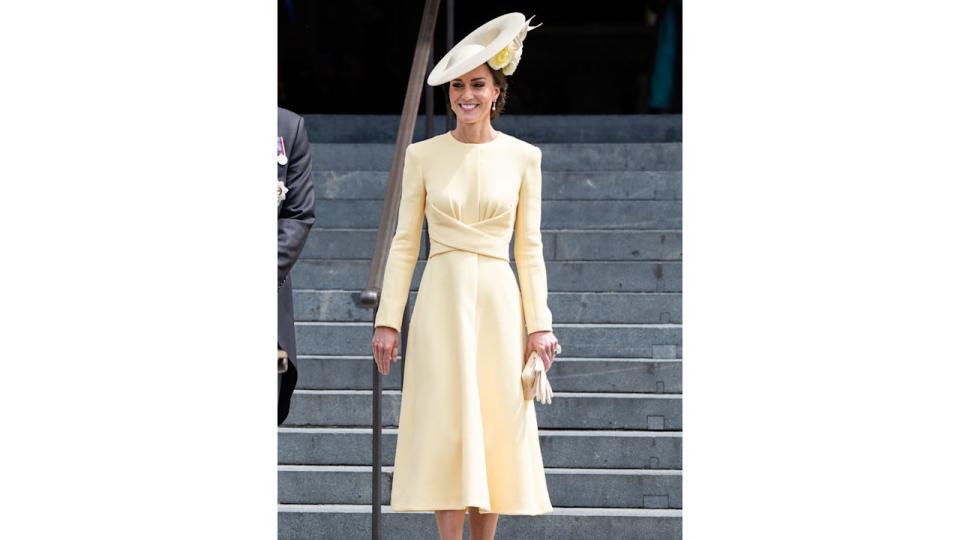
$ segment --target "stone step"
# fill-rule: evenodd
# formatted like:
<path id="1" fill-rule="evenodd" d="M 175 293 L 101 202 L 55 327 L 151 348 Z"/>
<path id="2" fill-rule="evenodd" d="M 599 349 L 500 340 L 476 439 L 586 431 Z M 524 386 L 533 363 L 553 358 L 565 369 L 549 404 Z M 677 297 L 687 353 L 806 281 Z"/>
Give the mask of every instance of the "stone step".
<path id="1" fill-rule="evenodd" d="M 682 198 L 682 176 L 680 171 L 607 171 L 603 170 L 581 171 L 557 171 L 545 170 L 542 174 L 542 200 L 678 200 Z M 383 199 L 386 190 L 388 178 L 388 170 L 334 170 L 314 168 L 313 177 L 316 197 L 324 199 Z"/>
<path id="2" fill-rule="evenodd" d="M 373 322 L 373 310 L 359 305 L 360 289 L 340 290 L 303 289 L 295 288 L 293 292 L 295 320 L 304 322 L 308 321 Z"/>
<path id="3" fill-rule="evenodd" d="M 599 231 L 579 230 L 562 230 L 558 231 L 542 230 L 544 260 L 649 261 L 679 261 L 682 257 L 682 233 L 674 230 L 634 230 L 630 231 L 616 230 Z M 333 229 L 315 228 L 310 231 L 300 259 L 372 259 L 377 234 L 377 229 L 347 228 Z M 425 259 L 429 251 L 429 234 L 425 227 L 421 234 L 421 259 Z M 509 250 L 512 259 L 513 242 L 511 238 Z"/>
<path id="4" fill-rule="evenodd" d="M 550 292 L 682 292 L 682 262 L 663 262 L 625 261 L 546 261 L 548 288 Z M 292 273 L 292 285 L 298 289 L 318 289 L 361 290 L 366 287 L 370 259 L 348 260 L 331 260 L 301 259 L 295 266 Z M 417 263 L 411 283 L 411 291 L 417 291 L 426 261 L 422 261 Z M 515 265 L 511 264 L 516 275 Z"/>
<path id="5" fill-rule="evenodd" d="M 308 390 L 371 390 L 373 386 L 373 375 L 374 363 L 371 355 L 365 356 L 323 356 L 298 354 L 296 365 L 298 373 L 296 388 Z M 400 369 L 392 369 L 387 376 L 380 376 L 382 387 L 387 390 L 400 390 L 402 385 Z"/>
<path id="6" fill-rule="evenodd" d="M 682 511 L 674 509 L 557 508 L 551 513 L 535 516 L 502 516 L 498 519 L 497 538 L 509 540 L 518 539 L 582 540 L 587 538 L 617 539 L 682 540 Z M 371 537 L 371 507 L 367 505 L 279 505 L 278 524 L 278 540 L 333 540 L 366 539 Z M 388 506 L 383 506 L 381 519 L 383 540 L 404 540 L 438 538 L 433 512 L 392 512 Z M 469 528 L 465 526 L 464 536 L 469 539 Z"/>
<path id="7" fill-rule="evenodd" d="M 555 142 L 680 142 L 682 137 L 682 115 L 519 115 L 505 114 L 494 121 L 495 129 L 532 143 Z M 304 115 L 309 140 L 315 143 L 395 143 L 400 119 L 399 115 Z M 426 138 L 426 114 L 417 115 L 413 140 L 418 141 Z M 445 114 L 434 115 L 433 135 L 447 131 Z"/>
<path id="8" fill-rule="evenodd" d="M 539 430 L 539 439 L 545 467 L 558 468 L 625 468 L 648 469 L 682 469 L 682 436 L 680 432 Z M 372 435 L 371 428 L 294 428 L 280 427 L 278 435 L 278 460 L 280 464 L 302 465 L 371 465 Z M 383 465 L 392 465 L 395 453 L 397 428 L 384 428 L 381 441 L 381 457 Z"/>
<path id="9" fill-rule="evenodd" d="M 563 356 L 554 363 L 549 373 L 549 379 L 555 392 L 597 392 L 682 393 L 681 379 L 682 367 L 680 360 L 627 359 L 605 358 L 571 358 Z M 315 390 L 355 390 L 372 388 L 372 372 L 374 364 L 371 356 L 328 356 L 300 355 L 297 360 L 298 377 L 297 388 Z M 400 369 L 392 369 L 390 373 L 382 379 L 383 388 L 397 390 L 401 389 Z"/>
<path id="10" fill-rule="evenodd" d="M 644 358 L 669 359 L 681 358 L 681 326 L 672 324 L 553 324 L 553 330 L 562 345 L 564 356 L 581 357 Z M 306 355 L 339 356 L 362 356 L 369 354 L 372 328 L 370 323 L 306 322 L 297 322 L 295 327 L 298 353 Z"/>
<path id="11" fill-rule="evenodd" d="M 678 509 L 682 507 L 681 487 L 682 477 L 680 470 L 612 469 L 564 469 L 546 468 L 545 473 L 552 506 L 558 507 L 573 507 L 594 506 L 608 508 L 667 508 Z M 278 497 L 280 504 L 371 504 L 372 467 L 367 466 L 279 465 Z M 393 466 L 382 467 L 381 493 L 384 505 L 390 503 Z"/>
<path id="12" fill-rule="evenodd" d="M 539 429 L 567 429 L 681 431 L 681 394 L 651 394 L 555 392 L 552 405 L 535 404 Z M 370 427 L 372 415 L 372 393 L 368 390 L 295 390 L 286 426 L 351 427 Z M 384 390 L 381 404 L 381 417 L 384 427 L 397 427 L 401 398 L 399 390 Z"/>
<path id="13" fill-rule="evenodd" d="M 667 142 L 663 143 L 544 143 L 536 145 L 542 150 L 541 167 L 543 171 L 680 171 L 682 163 L 682 143 Z M 368 143 L 320 143 L 311 145 L 313 167 L 319 170 L 359 170 L 389 171 L 394 150 L 394 144 Z"/>
<path id="14" fill-rule="evenodd" d="M 682 323 L 682 293 L 586 292 L 551 292 L 548 299 L 555 323 Z M 319 322 L 373 322 L 373 310 L 357 305 L 359 298 L 359 290 L 334 290 L 294 289 L 294 311 L 296 320 Z M 410 297 L 411 306 L 415 304 L 417 293 L 413 292 Z"/>
<path id="15" fill-rule="evenodd" d="M 682 293 L 606 292 L 555 292 L 551 291 L 548 296 L 548 303 L 556 321 L 561 324 L 574 323 L 682 323 Z"/>
<path id="16" fill-rule="evenodd" d="M 654 201 L 595 200 L 571 201 L 545 200 L 542 204 L 541 230 L 564 229 L 603 230 L 631 230 L 635 229 L 678 230 L 682 227 L 682 203 L 678 200 Z M 378 199 L 346 200 L 318 199 L 315 205 L 315 227 L 331 229 L 340 228 L 359 228 L 374 229 L 378 228 L 384 202 Z"/>

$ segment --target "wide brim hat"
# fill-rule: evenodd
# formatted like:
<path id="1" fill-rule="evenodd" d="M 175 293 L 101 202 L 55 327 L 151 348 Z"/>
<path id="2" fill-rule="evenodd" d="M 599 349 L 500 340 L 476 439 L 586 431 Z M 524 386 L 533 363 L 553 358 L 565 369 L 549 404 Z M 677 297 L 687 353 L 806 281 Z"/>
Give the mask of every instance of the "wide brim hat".
<path id="1" fill-rule="evenodd" d="M 427 79 L 427 83 L 432 86 L 437 86 L 448 82 L 496 58 L 506 69 L 504 74 L 511 75 L 519 60 L 523 40 L 528 30 L 536 27 L 528 26 L 529 22 L 522 13 L 516 12 L 500 16 L 480 26 L 464 38 L 446 53 L 444 57 L 437 63 Z"/>

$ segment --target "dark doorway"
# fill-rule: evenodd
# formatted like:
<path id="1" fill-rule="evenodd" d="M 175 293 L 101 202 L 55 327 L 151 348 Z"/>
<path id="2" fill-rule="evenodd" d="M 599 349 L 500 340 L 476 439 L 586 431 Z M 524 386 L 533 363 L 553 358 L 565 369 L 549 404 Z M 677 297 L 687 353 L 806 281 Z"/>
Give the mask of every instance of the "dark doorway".
<path id="1" fill-rule="evenodd" d="M 630 2 L 515 1 L 455 2 L 455 41 L 491 18 L 518 10 L 542 25 L 527 37 L 522 63 L 511 79 L 510 106 L 511 114 L 635 114 L 655 112 L 681 113 L 681 3 L 673 0 L 650 0 Z M 279 41 L 278 45 L 279 105 L 301 113 L 344 114 L 400 114 L 424 0 L 354 1 L 279 0 Z M 439 59 L 446 50 L 445 0 L 437 22 L 434 58 Z M 443 92 L 436 92 L 436 111 L 443 111 Z"/>

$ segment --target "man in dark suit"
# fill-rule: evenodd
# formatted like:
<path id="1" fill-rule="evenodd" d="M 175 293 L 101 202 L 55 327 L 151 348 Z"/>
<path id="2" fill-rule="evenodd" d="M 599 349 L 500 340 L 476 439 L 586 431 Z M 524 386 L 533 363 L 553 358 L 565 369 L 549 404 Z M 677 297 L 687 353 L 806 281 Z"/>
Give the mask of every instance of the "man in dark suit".
<path id="1" fill-rule="evenodd" d="M 277 141 L 278 183 L 278 210 L 278 348 L 288 353 L 288 370 L 279 376 L 278 425 L 284 421 L 289 411 L 290 403 L 297 379 L 293 299 L 290 273 L 301 252 L 314 221 L 314 196 L 310 148 L 303 118 L 293 112 L 278 107 L 278 136 Z"/>

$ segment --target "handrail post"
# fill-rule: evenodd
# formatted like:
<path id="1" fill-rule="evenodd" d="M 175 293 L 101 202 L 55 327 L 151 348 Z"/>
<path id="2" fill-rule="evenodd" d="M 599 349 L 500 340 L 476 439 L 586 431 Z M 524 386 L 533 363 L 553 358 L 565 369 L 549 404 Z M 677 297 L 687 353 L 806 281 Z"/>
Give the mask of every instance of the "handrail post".
<path id="1" fill-rule="evenodd" d="M 380 540 L 381 536 L 381 451 L 382 427 L 382 416 L 381 412 L 382 404 L 382 379 L 379 373 L 376 362 L 373 363 L 372 406 L 372 487 L 372 540 Z M 377 309 L 374 309 L 374 321 L 376 317 Z"/>

